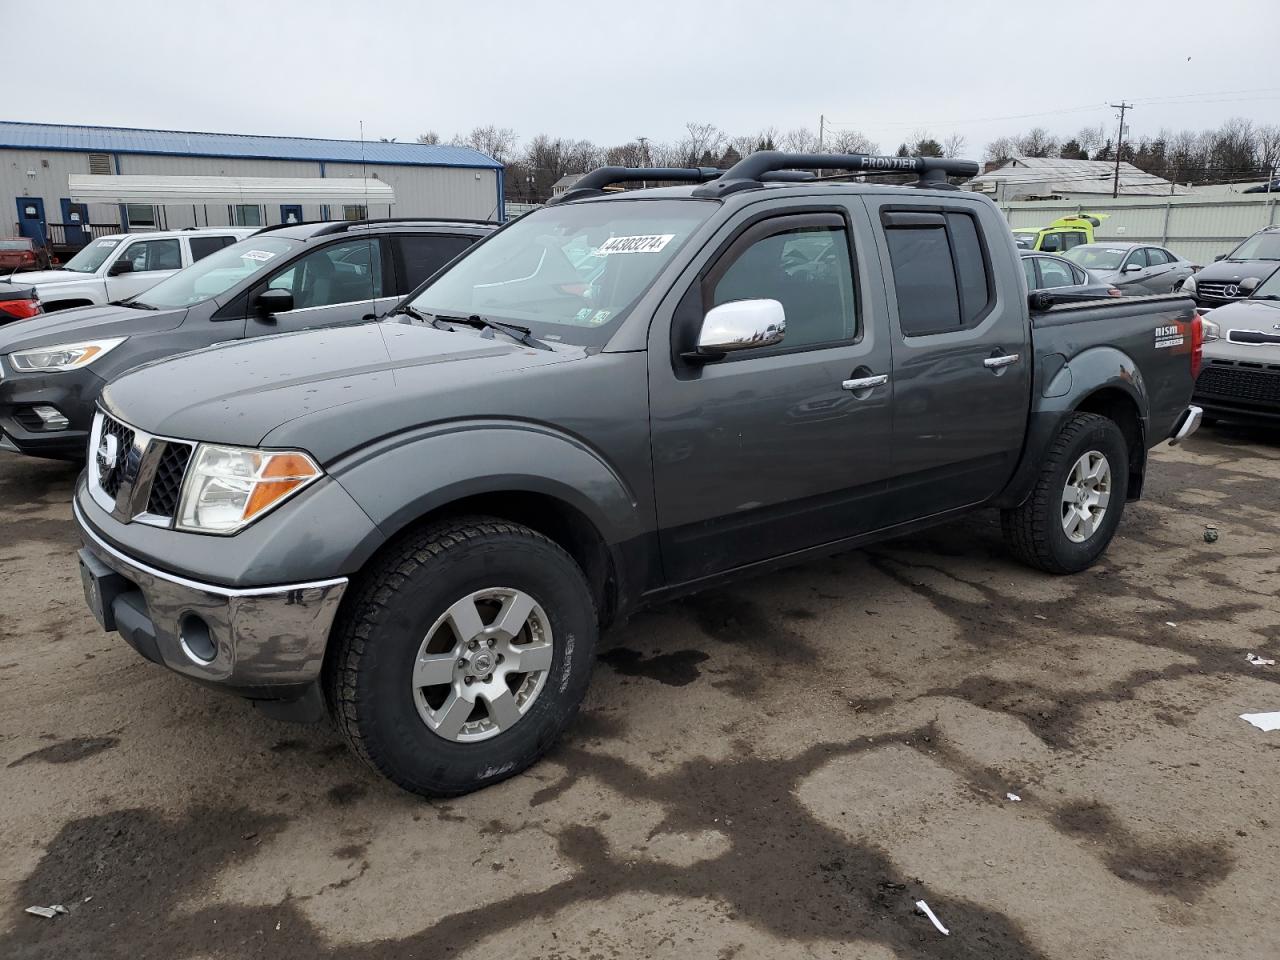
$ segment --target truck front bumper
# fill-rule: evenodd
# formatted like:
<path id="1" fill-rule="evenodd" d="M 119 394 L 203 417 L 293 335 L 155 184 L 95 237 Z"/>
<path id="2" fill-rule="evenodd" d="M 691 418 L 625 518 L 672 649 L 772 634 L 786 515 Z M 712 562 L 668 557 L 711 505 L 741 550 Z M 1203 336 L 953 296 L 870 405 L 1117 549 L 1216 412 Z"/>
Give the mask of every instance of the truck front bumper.
<path id="1" fill-rule="evenodd" d="M 86 522 L 78 502 L 73 511 L 85 547 L 78 554 L 86 600 L 105 631 L 117 631 L 143 657 L 191 678 L 255 700 L 275 701 L 314 700 L 329 634 L 348 581 L 345 576 L 322 581 L 235 589 L 187 579 L 138 562 L 103 541 Z"/>

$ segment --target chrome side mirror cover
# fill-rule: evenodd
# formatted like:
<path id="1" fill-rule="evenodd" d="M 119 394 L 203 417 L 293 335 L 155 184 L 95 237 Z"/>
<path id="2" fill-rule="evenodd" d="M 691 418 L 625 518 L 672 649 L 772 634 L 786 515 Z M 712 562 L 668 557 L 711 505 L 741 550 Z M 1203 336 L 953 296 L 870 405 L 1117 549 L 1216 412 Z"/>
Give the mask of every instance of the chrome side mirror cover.
<path id="1" fill-rule="evenodd" d="M 687 359 L 717 360 L 732 352 L 772 347 L 782 342 L 785 336 L 786 324 L 785 312 L 781 303 L 773 299 L 752 299 L 727 302 L 713 308 L 705 314 L 695 350 Z"/>

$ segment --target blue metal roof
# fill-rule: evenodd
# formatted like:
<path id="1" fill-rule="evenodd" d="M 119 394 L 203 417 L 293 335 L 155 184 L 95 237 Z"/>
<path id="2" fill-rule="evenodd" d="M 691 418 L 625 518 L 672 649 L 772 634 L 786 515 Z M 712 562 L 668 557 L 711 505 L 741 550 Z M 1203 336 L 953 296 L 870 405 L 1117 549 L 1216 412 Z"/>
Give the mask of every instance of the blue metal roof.
<path id="1" fill-rule="evenodd" d="M 358 163 L 437 166 L 501 169 L 503 164 L 476 150 L 462 146 L 360 141 L 159 130 L 14 122 L 0 121 L 0 148 L 40 149 L 65 151 L 318 161 Z"/>

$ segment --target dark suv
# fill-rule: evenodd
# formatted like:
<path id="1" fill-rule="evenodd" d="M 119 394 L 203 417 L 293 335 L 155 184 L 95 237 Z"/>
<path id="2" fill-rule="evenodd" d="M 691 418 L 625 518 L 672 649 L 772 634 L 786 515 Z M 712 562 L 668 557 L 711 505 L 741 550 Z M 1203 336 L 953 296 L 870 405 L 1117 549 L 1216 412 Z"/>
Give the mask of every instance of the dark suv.
<path id="1" fill-rule="evenodd" d="M 97 399 L 106 383 L 124 372 L 151 361 L 229 341 L 358 321 L 381 314 L 496 226 L 480 221 L 389 220 L 298 224 L 271 228 L 217 251 L 126 302 L 68 310 L 9 324 L 0 329 L 0 448 L 36 456 L 82 460 Z"/>
<path id="2" fill-rule="evenodd" d="M 1181 292 L 1191 295 L 1200 306 L 1212 309 L 1247 298 L 1250 292 L 1240 289 L 1241 281 L 1252 278 L 1256 281 L 1250 289 L 1269 277 L 1280 264 L 1280 225 L 1264 228 L 1243 241 L 1227 255 L 1218 257 L 1215 262 L 1196 273 L 1183 284 Z"/>

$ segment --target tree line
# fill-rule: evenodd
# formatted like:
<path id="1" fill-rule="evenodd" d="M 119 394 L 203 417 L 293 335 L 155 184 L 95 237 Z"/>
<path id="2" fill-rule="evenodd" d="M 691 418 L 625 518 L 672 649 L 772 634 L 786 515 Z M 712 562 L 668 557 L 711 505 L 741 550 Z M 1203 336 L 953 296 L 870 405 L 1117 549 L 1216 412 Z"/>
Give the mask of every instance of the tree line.
<path id="1" fill-rule="evenodd" d="M 880 145 L 853 129 L 823 130 L 801 127 L 783 131 L 773 125 L 745 135 L 732 136 L 714 124 L 690 122 L 676 141 L 656 141 L 640 138 L 611 146 L 601 146 L 589 140 L 557 137 L 541 133 L 522 143 L 515 130 L 490 124 L 453 137 L 449 143 L 471 147 L 504 163 L 506 198 L 518 202 L 541 202 L 551 197 L 554 184 L 568 174 L 579 174 L 601 165 L 678 167 L 703 166 L 726 168 L 755 150 L 772 149 L 811 153 L 880 153 Z M 1206 183 L 1274 176 L 1280 161 L 1280 125 L 1256 125 L 1244 118 L 1232 118 L 1214 130 L 1159 131 L 1155 136 L 1126 137 L 1120 148 L 1120 158 L 1147 172 L 1180 183 Z M 1021 135 L 998 137 L 985 146 L 984 159 L 995 166 L 1018 157 L 1055 157 L 1114 161 L 1115 139 L 1103 125 L 1082 128 L 1070 137 L 1058 136 L 1039 126 Z M 968 141 L 960 135 L 939 138 L 926 130 L 916 130 L 895 148 L 898 156 L 966 157 Z M 437 132 L 427 131 L 416 138 L 420 144 L 444 143 Z"/>

